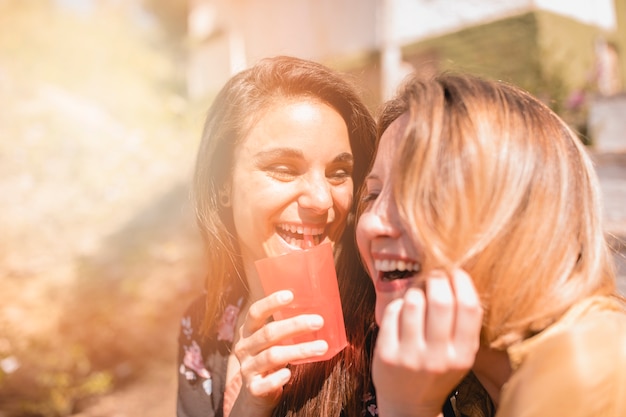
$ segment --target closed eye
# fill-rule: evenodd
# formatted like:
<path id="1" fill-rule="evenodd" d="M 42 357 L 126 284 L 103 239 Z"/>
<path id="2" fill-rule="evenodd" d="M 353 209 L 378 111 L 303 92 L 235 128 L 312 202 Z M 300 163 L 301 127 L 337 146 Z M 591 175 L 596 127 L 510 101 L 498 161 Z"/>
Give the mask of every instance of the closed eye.
<path id="1" fill-rule="evenodd" d="M 366 205 L 376 200 L 381 192 L 382 186 L 382 182 L 379 177 L 371 173 L 366 179 L 365 185 L 362 189 L 361 199 L 360 204 Z"/>
<path id="2" fill-rule="evenodd" d="M 286 182 L 294 180 L 299 174 L 299 171 L 294 167 L 289 165 L 283 164 L 277 164 L 264 167 L 263 169 L 269 176 L 277 180 Z"/>
<path id="3" fill-rule="evenodd" d="M 333 185 L 337 185 L 343 183 L 348 180 L 352 177 L 353 169 L 352 163 L 351 164 L 343 165 L 339 167 L 334 167 L 327 171 L 326 175 L 329 180 Z"/>
<path id="4" fill-rule="evenodd" d="M 380 193 L 378 192 L 368 192 L 363 195 L 361 199 L 361 203 L 366 204 L 370 203 L 376 200 Z"/>

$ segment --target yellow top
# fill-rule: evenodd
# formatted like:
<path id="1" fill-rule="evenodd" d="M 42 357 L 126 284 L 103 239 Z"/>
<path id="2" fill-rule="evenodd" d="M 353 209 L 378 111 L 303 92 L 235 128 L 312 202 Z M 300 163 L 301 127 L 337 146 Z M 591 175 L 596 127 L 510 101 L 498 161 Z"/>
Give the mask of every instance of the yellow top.
<path id="1" fill-rule="evenodd" d="M 513 371 L 509 380 L 503 387 L 496 417 L 537 417 L 542 416 L 587 417 L 626 417 L 626 306 L 616 298 L 596 296 L 578 303 L 556 322 L 540 333 L 507 349 Z"/>

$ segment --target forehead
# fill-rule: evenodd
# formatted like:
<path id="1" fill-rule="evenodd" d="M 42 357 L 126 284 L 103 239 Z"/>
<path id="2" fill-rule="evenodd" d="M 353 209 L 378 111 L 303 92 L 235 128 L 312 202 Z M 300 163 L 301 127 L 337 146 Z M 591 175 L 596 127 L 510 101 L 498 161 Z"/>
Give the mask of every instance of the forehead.
<path id="1" fill-rule="evenodd" d="M 380 140 L 374 166 L 372 171 L 380 174 L 388 172 L 391 167 L 396 152 L 404 137 L 409 120 L 409 116 L 408 113 L 404 113 L 390 124 L 386 130 L 383 133 Z"/>
<path id="2" fill-rule="evenodd" d="M 256 116 L 252 116 L 248 135 L 255 130 L 273 128 L 278 131 L 284 130 L 286 128 L 301 129 L 313 122 L 327 122 L 329 118 L 336 119 L 340 119 L 345 125 L 345 122 L 336 109 L 321 100 L 312 97 L 302 96 L 297 97 L 278 97 L 267 104 L 266 108 L 259 112 Z"/>
<path id="3" fill-rule="evenodd" d="M 314 98 L 304 96 L 293 98 L 279 98 L 271 103 L 269 107 L 259 114 L 236 148 L 236 157 L 242 154 L 255 153 L 261 149 L 286 147 L 291 148 L 306 149 L 307 154 L 320 155 L 329 153 L 350 152 L 351 149 L 347 125 L 341 115 L 332 107 L 324 102 Z"/>
<path id="4" fill-rule="evenodd" d="M 302 121 L 306 120 L 312 116 L 316 109 L 318 112 L 320 108 L 336 113 L 341 117 L 335 108 L 318 98 L 313 96 L 303 95 L 292 96 L 276 95 L 267 98 L 262 107 L 249 116 L 249 125 L 250 129 L 254 129 L 257 125 L 265 120 L 275 118 L 281 118 L 287 115 L 296 121 Z M 245 112 L 247 110 L 241 109 Z"/>

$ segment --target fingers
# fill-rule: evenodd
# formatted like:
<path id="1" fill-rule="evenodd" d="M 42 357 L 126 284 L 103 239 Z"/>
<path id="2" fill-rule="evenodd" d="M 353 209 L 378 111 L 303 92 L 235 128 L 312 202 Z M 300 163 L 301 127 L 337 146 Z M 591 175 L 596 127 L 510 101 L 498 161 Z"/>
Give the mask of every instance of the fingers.
<path id="1" fill-rule="evenodd" d="M 291 371 L 287 368 L 280 368 L 274 372 L 266 374 L 262 376 L 258 376 L 248 381 L 246 385 L 247 389 L 252 396 L 261 397 L 271 392 L 280 391 L 284 385 L 288 382 L 291 377 Z"/>
<path id="2" fill-rule="evenodd" d="M 386 347 L 385 350 L 393 350 L 398 354 L 415 355 L 416 351 L 424 353 L 421 357 L 429 368 L 435 371 L 453 366 L 453 362 L 458 360 L 458 366 L 466 367 L 468 361 L 472 361 L 479 344 L 479 337 L 482 324 L 482 310 L 479 297 L 469 275 L 461 270 L 454 270 L 450 276 L 438 270 L 428 275 L 423 286 L 408 288 L 402 298 L 395 300 L 388 305 L 381 321 L 379 336 Z M 418 360 L 410 366 L 419 366 Z"/>
<path id="3" fill-rule="evenodd" d="M 257 301 L 250 306 L 244 322 L 240 330 L 240 337 L 234 348 L 234 352 L 240 363 L 244 374 L 253 375 L 271 373 L 291 362 L 324 354 L 328 349 L 328 343 L 322 340 L 300 343 L 292 343 L 288 340 L 301 335 L 310 333 L 323 327 L 324 323 L 322 316 L 315 314 L 303 314 L 277 321 L 269 321 L 270 317 L 280 309 L 288 305 L 293 299 L 293 294 L 289 291 L 279 291 Z"/>
<path id="4" fill-rule="evenodd" d="M 272 409 L 280 397 L 283 387 L 291 377 L 291 372 L 287 367 L 288 363 L 325 354 L 328 350 L 328 342 L 321 340 L 299 343 L 290 343 L 288 340 L 300 335 L 312 332 L 323 327 L 324 323 L 322 316 L 315 314 L 302 314 L 286 319 L 271 321 L 271 315 L 293 302 L 293 294 L 289 291 L 279 291 L 252 303 L 239 330 L 239 338 L 232 349 L 239 363 L 242 380 L 242 389 L 237 400 L 236 406 L 249 408 L 254 405 L 258 407 Z"/>
<path id="5" fill-rule="evenodd" d="M 246 340 L 242 346 L 247 350 L 251 350 L 247 353 L 255 354 L 286 339 L 317 330 L 323 327 L 324 323 L 322 316 L 315 314 L 303 314 L 287 319 L 269 322 L 270 317 L 279 310 L 283 308 L 293 301 L 293 292 L 286 290 L 274 293 L 257 301 L 250 306 L 244 322 L 240 330 L 240 340 Z"/>
<path id="6" fill-rule="evenodd" d="M 459 358 L 473 357 L 479 347 L 480 339 L 480 332 L 482 325 L 483 310 L 481 304 L 480 299 L 473 284 L 471 277 L 462 270 L 458 270 L 454 272 L 451 280 L 456 296 L 456 303 L 457 313 L 453 331 L 454 345 L 457 346 L 457 353 Z"/>
<path id="7" fill-rule="evenodd" d="M 274 293 L 257 301 L 250 306 L 244 323 L 241 329 L 241 335 L 246 337 L 255 332 L 264 326 L 272 315 L 283 307 L 292 302 L 294 297 L 292 292 L 288 290 L 282 290 Z"/>
<path id="8" fill-rule="evenodd" d="M 410 367 L 419 367 L 415 360 L 420 358 L 419 354 L 415 356 L 416 351 L 423 351 L 426 347 L 423 325 L 426 305 L 423 291 L 416 288 L 409 288 L 403 299 L 396 299 L 388 305 L 383 315 L 377 340 L 378 349 L 382 360 L 390 363 L 404 357 L 406 365 Z"/>
<path id="9" fill-rule="evenodd" d="M 313 314 L 302 314 L 291 318 L 267 323 L 253 333 L 245 337 L 243 330 L 241 339 L 247 339 L 251 345 L 257 346 L 253 353 L 266 349 L 287 339 L 291 338 L 317 330 L 323 327 L 324 321 L 321 315 Z"/>
<path id="10" fill-rule="evenodd" d="M 448 274 L 438 271 L 423 276 L 416 286 L 407 289 L 404 294 L 387 305 L 382 317 L 373 356 L 372 375 L 376 388 L 378 405 L 382 414 L 404 413 L 408 410 L 423 410 L 437 414 L 450 393 L 473 365 L 478 344 L 481 325 L 482 312 L 479 299 L 470 277 L 461 270 Z"/>
<path id="11" fill-rule="evenodd" d="M 399 332 L 399 318 L 404 302 L 402 299 L 396 299 L 387 305 L 381 320 L 380 326 L 376 341 L 376 352 L 380 359 L 385 363 L 392 363 L 398 355 L 400 342 Z"/>
<path id="12" fill-rule="evenodd" d="M 403 302 L 402 308 L 399 314 L 400 326 L 400 330 L 397 335 L 401 340 L 409 343 L 401 343 L 401 352 L 411 355 L 411 350 L 416 348 L 423 350 L 426 346 L 426 340 L 424 336 L 425 327 L 424 318 L 427 306 L 423 290 L 416 288 L 409 288 L 405 294 Z"/>
<path id="13" fill-rule="evenodd" d="M 243 374 L 257 374 L 264 375 L 295 361 L 322 355 L 326 353 L 328 349 L 328 343 L 323 340 L 314 340 L 316 341 L 307 342 L 291 345 L 275 345 L 261 351 L 257 354 L 244 357 L 240 358 L 241 369 Z M 242 352 L 236 351 L 235 353 L 239 356 Z"/>
<path id="14" fill-rule="evenodd" d="M 426 309 L 425 335 L 430 347 L 435 351 L 445 355 L 447 347 L 453 333 L 455 320 L 457 313 L 455 302 L 455 297 L 448 276 L 440 272 L 433 272 L 427 281 L 426 288 L 427 310 Z"/>

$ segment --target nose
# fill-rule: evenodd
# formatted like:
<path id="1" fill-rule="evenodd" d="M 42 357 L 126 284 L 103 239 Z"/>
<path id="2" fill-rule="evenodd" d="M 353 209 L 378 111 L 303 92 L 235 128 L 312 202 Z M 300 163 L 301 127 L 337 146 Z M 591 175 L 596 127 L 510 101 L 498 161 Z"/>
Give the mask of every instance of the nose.
<path id="1" fill-rule="evenodd" d="M 325 175 L 311 175 L 303 185 L 303 189 L 298 202 L 301 207 L 307 209 L 311 210 L 317 213 L 325 213 L 333 207 L 333 199 L 330 185 Z"/>
<path id="2" fill-rule="evenodd" d="M 396 238 L 400 236 L 402 232 L 402 227 L 397 223 L 400 221 L 398 211 L 393 198 L 388 192 L 384 192 L 362 213 L 358 221 L 357 230 L 358 234 L 366 236 L 370 239 L 385 237 Z"/>

